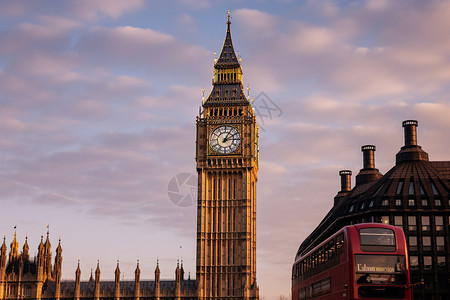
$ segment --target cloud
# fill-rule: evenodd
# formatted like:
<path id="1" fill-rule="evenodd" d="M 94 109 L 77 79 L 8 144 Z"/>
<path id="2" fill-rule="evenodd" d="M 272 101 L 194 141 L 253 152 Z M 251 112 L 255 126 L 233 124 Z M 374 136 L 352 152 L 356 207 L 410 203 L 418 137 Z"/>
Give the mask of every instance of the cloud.
<path id="1" fill-rule="evenodd" d="M 78 47 L 80 54 L 88 63 L 92 63 L 103 68 L 107 68 L 112 65 L 119 66 L 126 69 L 135 68 L 142 69 L 149 74 L 150 78 L 159 78 L 163 76 L 168 79 L 169 77 L 173 80 L 178 80 L 192 74 L 192 68 L 196 68 L 200 70 L 206 70 L 209 65 L 206 60 L 210 53 L 201 47 L 181 42 L 170 35 L 150 29 L 145 29 L 128 26 L 114 28 L 94 27 L 80 40 Z"/>
<path id="2" fill-rule="evenodd" d="M 0 3 L 0 14 L 8 16 L 13 16 L 29 14 L 34 14 L 34 16 L 41 14 L 67 15 L 73 18 L 91 21 L 95 21 L 102 17 L 117 18 L 127 12 L 135 11 L 137 9 L 143 7 L 145 1 L 139 0 L 118 0 L 113 2 L 106 0 L 97 0 L 93 1 L 87 0 L 70 0 L 62 2 L 50 3 L 44 0 L 28 1 L 5 0 Z"/>
<path id="3" fill-rule="evenodd" d="M 178 0 L 178 2 L 184 6 L 185 6 L 192 9 L 204 9 L 210 7 L 211 3 L 207 0 Z"/>
<path id="4" fill-rule="evenodd" d="M 313 24 L 292 19 L 281 19 L 260 11 L 245 9 L 240 10 L 235 14 L 239 28 L 247 42 L 247 51 L 251 53 L 248 59 L 250 75 L 257 78 L 266 76 L 267 80 L 257 80 L 259 89 L 264 90 L 296 89 L 296 81 L 309 80 L 316 91 L 321 90 L 334 97 L 352 100 L 385 99 L 407 94 L 426 95 L 432 93 L 443 94 L 449 78 L 448 59 L 449 48 L 446 42 L 447 15 L 448 5 L 440 1 L 431 1 L 426 4 L 416 2 L 412 5 L 403 1 L 394 4 L 384 1 L 371 1 L 363 5 L 341 8 L 342 12 Z M 258 16 L 256 22 L 248 22 L 252 17 Z"/>
<path id="5" fill-rule="evenodd" d="M 79 16 L 88 20 L 97 20 L 99 17 L 104 16 L 115 18 L 119 17 L 126 12 L 133 11 L 140 8 L 144 5 L 144 1 L 140 0 L 120 0 L 111 2 L 107 0 L 97 0 L 93 1 L 87 0 L 73 0 L 68 2 L 68 10 Z"/>

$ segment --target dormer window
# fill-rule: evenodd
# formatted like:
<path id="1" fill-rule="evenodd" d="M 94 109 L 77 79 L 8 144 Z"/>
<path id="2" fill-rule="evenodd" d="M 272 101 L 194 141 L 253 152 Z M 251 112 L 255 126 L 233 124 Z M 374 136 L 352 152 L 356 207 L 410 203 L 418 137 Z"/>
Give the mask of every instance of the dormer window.
<path id="1" fill-rule="evenodd" d="M 400 195 L 402 192 L 404 182 L 402 180 L 398 182 L 397 190 L 396 191 L 396 195 Z"/>
<path id="2" fill-rule="evenodd" d="M 425 192 L 423 188 L 422 184 L 418 185 L 420 186 L 420 193 L 423 197 L 425 194 Z"/>
<path id="3" fill-rule="evenodd" d="M 414 182 L 411 180 L 409 184 L 408 195 L 415 195 Z"/>
<path id="4" fill-rule="evenodd" d="M 435 196 L 439 196 L 439 193 L 433 181 L 430 181 L 434 197 Z"/>

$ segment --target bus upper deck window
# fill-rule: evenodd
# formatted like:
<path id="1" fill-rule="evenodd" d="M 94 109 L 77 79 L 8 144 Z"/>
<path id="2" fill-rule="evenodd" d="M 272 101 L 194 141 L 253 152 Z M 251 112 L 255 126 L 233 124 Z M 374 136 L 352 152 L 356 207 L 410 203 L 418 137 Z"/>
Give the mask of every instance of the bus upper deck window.
<path id="1" fill-rule="evenodd" d="M 336 238 L 336 250 L 337 254 L 338 254 L 342 253 L 344 245 L 344 234 L 343 233 L 339 234 Z"/>
<path id="2" fill-rule="evenodd" d="M 361 249 L 365 251 L 395 251 L 396 246 L 395 241 L 395 235 L 393 230 L 384 228 L 362 228 L 360 231 L 360 235 Z"/>

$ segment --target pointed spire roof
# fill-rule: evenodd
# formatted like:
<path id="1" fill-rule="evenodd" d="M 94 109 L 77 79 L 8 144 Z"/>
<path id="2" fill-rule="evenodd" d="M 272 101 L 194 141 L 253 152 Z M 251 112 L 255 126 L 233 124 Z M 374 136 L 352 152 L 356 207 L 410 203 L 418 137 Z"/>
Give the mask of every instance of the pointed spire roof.
<path id="1" fill-rule="evenodd" d="M 81 273 L 80 265 L 80 261 L 78 258 L 78 263 L 76 271 L 76 275 L 82 274 Z M 92 268 L 91 270 L 91 278 L 92 276 Z"/>
<path id="2" fill-rule="evenodd" d="M 1 247 L 1 249 L 0 247 L 2 253 L 6 253 L 7 248 L 6 243 L 6 233 L 4 236 L 3 243 Z"/>
<path id="3" fill-rule="evenodd" d="M 157 265 L 155 269 L 155 273 L 158 272 L 159 273 L 160 272 L 159 263 L 159 258 L 157 258 Z"/>
<path id="4" fill-rule="evenodd" d="M 48 245 L 50 244 L 49 237 L 49 229 L 47 229 L 47 236 L 45 244 Z"/>
<path id="5" fill-rule="evenodd" d="M 15 229 L 14 238 L 10 246 L 10 257 L 12 258 L 16 258 L 18 255 L 19 249 L 19 245 L 17 241 L 17 236 L 16 231 Z M 13 228 L 16 229 L 16 227 Z"/>
<path id="6" fill-rule="evenodd" d="M 57 255 L 61 255 L 62 251 L 61 243 L 61 239 L 59 239 L 58 244 L 56 251 Z"/>
<path id="7" fill-rule="evenodd" d="M 41 241 L 38 247 L 38 255 L 42 255 L 44 254 L 43 251 L 44 247 L 43 240 L 43 235 L 41 235 Z"/>
<path id="8" fill-rule="evenodd" d="M 235 52 L 234 49 L 232 41 L 230 26 L 231 22 L 231 14 L 229 10 L 227 12 L 227 30 L 225 40 L 223 45 L 222 50 L 217 61 L 215 65 L 216 68 L 220 68 L 235 67 L 239 66 L 239 62 Z"/>
<path id="9" fill-rule="evenodd" d="M 135 273 L 140 273 L 139 263 L 139 259 L 137 260 L 137 264 L 136 268 Z"/>
<path id="10" fill-rule="evenodd" d="M 214 66 L 213 87 L 209 95 L 206 99 L 202 99 L 202 103 L 203 107 L 219 106 L 226 105 L 235 105 L 242 106 L 250 104 L 243 90 L 242 71 L 238 58 L 235 53 L 231 36 L 230 23 L 231 25 L 231 15 L 229 9 L 228 11 L 227 30 L 225 39 L 222 50 L 218 58 L 215 62 Z"/>
<path id="11" fill-rule="evenodd" d="M 29 249 L 29 246 L 27 241 L 28 237 L 26 236 L 25 242 L 23 248 L 24 249 Z"/>
<path id="12" fill-rule="evenodd" d="M 115 278 L 116 282 L 120 281 L 120 274 L 121 274 L 119 266 L 119 260 L 117 260 L 117 264 L 114 274 L 115 272 Z"/>
<path id="13" fill-rule="evenodd" d="M 22 254 L 23 254 L 22 258 L 26 260 L 28 260 L 29 256 L 29 246 L 27 240 L 27 235 L 25 241 L 25 242 L 23 246 Z"/>

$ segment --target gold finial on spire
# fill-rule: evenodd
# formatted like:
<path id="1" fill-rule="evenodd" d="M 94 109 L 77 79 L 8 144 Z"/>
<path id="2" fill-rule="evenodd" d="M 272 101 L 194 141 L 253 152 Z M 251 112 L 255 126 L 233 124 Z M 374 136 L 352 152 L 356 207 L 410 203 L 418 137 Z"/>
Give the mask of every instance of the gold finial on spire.
<path id="1" fill-rule="evenodd" d="M 231 14 L 229 8 L 227 11 L 227 24 L 230 24 L 231 22 Z"/>

